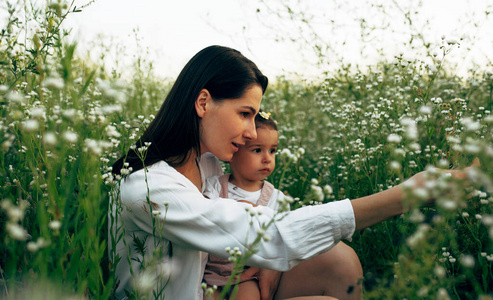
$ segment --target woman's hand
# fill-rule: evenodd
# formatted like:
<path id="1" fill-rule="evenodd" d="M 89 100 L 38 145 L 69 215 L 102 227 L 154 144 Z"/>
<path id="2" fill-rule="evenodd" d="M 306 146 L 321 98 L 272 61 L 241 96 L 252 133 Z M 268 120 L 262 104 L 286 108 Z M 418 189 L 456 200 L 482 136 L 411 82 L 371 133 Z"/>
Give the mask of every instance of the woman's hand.
<path id="1" fill-rule="evenodd" d="M 397 215 L 406 212 L 409 208 L 404 207 L 402 200 L 404 196 L 403 189 L 403 185 L 407 186 L 407 188 L 416 188 L 423 187 L 427 181 L 426 174 L 426 170 L 411 177 L 410 179 L 403 183 L 381 192 L 364 197 L 352 200 L 351 203 L 353 207 L 355 218 L 356 231 L 363 229 Z M 459 169 L 455 170 L 440 170 L 443 172 L 450 173 L 454 178 L 461 179 L 466 179 L 471 169 L 480 165 L 479 159 L 475 159 L 471 165 L 463 170 Z M 433 199 L 426 203 L 428 204 L 433 204 Z"/>
<path id="2" fill-rule="evenodd" d="M 282 273 L 282 272 L 266 269 L 260 269 L 259 276 L 259 287 L 262 300 L 272 300 L 277 290 Z"/>
<path id="3" fill-rule="evenodd" d="M 462 180 L 466 179 L 468 175 L 468 172 L 473 168 L 478 167 L 481 165 L 479 159 L 475 158 L 469 167 L 462 169 L 447 170 L 437 169 L 441 172 L 443 172 L 451 174 L 454 178 Z M 411 182 L 410 186 L 411 185 L 414 188 L 423 187 L 427 179 L 425 177 L 425 171 L 423 171 L 416 174 L 406 181 Z"/>

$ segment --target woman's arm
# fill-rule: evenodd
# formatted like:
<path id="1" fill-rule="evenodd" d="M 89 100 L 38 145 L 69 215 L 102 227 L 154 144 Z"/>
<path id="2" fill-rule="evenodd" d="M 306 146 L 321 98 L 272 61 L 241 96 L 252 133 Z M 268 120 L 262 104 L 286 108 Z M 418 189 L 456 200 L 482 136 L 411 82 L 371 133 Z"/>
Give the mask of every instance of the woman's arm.
<path id="1" fill-rule="evenodd" d="M 403 194 L 401 186 L 399 185 L 384 191 L 350 201 L 353 207 L 355 219 L 355 230 L 357 231 L 378 223 L 383 221 L 389 218 L 400 214 L 404 212 L 402 202 Z"/>

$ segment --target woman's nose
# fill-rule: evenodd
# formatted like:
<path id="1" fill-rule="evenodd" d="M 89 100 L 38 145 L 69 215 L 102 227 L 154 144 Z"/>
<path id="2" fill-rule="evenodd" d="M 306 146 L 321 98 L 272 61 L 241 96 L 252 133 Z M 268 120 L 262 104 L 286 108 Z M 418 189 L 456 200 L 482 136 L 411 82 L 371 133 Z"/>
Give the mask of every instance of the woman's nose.
<path id="1" fill-rule="evenodd" d="M 246 138 L 250 140 L 254 140 L 257 138 L 257 134 L 255 124 L 253 119 L 251 122 L 248 122 L 247 126 L 243 135 Z"/>

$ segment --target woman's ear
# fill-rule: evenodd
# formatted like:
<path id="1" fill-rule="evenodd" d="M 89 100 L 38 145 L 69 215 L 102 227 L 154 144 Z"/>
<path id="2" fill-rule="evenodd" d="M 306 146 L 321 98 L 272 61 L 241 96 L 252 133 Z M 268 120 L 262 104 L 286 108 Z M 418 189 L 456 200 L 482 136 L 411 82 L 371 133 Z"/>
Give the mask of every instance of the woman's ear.
<path id="1" fill-rule="evenodd" d="M 207 89 L 202 89 L 199 93 L 199 94 L 195 102 L 195 108 L 198 116 L 201 118 L 203 117 L 207 110 L 207 105 L 210 100 L 212 100 L 211 96 Z"/>

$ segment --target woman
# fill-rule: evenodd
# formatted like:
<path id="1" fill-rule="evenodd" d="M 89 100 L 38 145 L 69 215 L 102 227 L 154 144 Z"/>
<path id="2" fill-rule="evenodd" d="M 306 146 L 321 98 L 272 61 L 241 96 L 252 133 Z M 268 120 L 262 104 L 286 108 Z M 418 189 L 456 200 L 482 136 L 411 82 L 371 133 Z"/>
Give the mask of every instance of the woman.
<path id="1" fill-rule="evenodd" d="M 237 51 L 226 47 L 210 46 L 197 53 L 182 70 L 156 117 L 136 144 L 137 149 L 147 144 L 148 150 L 131 150 L 113 165 L 113 172 L 118 175 L 130 170 L 130 174 L 120 182 L 110 216 L 110 222 L 116 223 L 111 230 L 113 237 L 122 236 L 109 248 L 115 250 L 119 258 L 116 273 L 118 298 L 123 298 L 133 285 L 142 288 L 143 281 L 154 294 L 164 296 L 168 299 L 202 299 L 201 282 L 208 253 L 227 259 L 226 247 L 245 249 L 248 237 L 256 236 L 260 226 L 272 219 L 274 212 L 266 207 L 258 207 L 259 214 L 252 217 L 244 211 L 250 204 L 220 199 L 206 199 L 201 193 L 204 179 L 222 173 L 218 160 L 229 161 L 240 145 L 256 138 L 254 119 L 259 110 L 262 96 L 267 86 L 268 80 L 253 63 Z M 247 265 L 285 272 L 264 271 L 260 276 L 261 299 L 283 299 L 308 296 L 321 296 L 311 299 L 350 298 L 360 298 L 361 288 L 357 283 L 362 276 L 361 265 L 354 251 L 339 240 L 351 238 L 354 232 L 403 212 L 401 187 L 397 186 L 381 193 L 350 201 L 346 199 L 314 207 L 305 207 L 291 212 L 268 228 L 267 235 L 271 237 L 270 241 L 260 241 L 257 252 L 247 261 Z M 414 176 L 416 182 L 423 182 L 421 173 Z M 251 268 L 244 273 L 253 272 L 256 268 Z M 254 225 L 249 225 L 251 217 Z"/>

